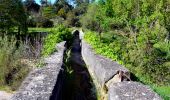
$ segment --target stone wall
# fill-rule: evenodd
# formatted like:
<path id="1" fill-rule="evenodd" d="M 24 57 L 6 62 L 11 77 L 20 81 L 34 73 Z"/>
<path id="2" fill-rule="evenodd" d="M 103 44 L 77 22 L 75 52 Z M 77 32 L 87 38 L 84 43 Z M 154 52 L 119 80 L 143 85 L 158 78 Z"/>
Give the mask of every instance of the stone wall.
<path id="1" fill-rule="evenodd" d="M 99 98 L 107 100 L 161 100 L 161 99 L 156 93 L 151 90 L 149 86 L 146 86 L 140 83 L 131 81 L 127 81 L 114 83 L 112 81 L 113 76 L 117 73 L 116 72 L 121 70 L 122 71 L 126 73 L 130 72 L 128 70 L 128 69 L 112 60 L 106 58 L 100 55 L 97 55 L 92 49 L 90 45 L 83 40 L 82 41 L 82 56 L 87 66 L 90 73 L 99 92 L 100 92 L 99 95 L 103 95 Z M 106 83 L 109 83 L 107 82 L 111 83 L 107 86 L 106 87 Z"/>
<path id="2" fill-rule="evenodd" d="M 30 72 L 30 73 L 23 83 L 22 84 L 20 88 L 17 92 L 16 95 L 15 93 L 11 99 L 12 100 L 47 100 L 54 99 L 52 100 L 59 98 L 62 85 L 62 79 L 64 78 L 61 78 L 63 71 L 62 64 L 63 66 L 63 57 L 65 49 L 65 42 L 62 42 L 56 45 L 57 51 L 58 52 L 55 52 L 50 56 L 44 59 L 45 64 L 46 65 L 41 68 L 36 69 Z M 56 88 L 58 89 L 55 89 Z"/>

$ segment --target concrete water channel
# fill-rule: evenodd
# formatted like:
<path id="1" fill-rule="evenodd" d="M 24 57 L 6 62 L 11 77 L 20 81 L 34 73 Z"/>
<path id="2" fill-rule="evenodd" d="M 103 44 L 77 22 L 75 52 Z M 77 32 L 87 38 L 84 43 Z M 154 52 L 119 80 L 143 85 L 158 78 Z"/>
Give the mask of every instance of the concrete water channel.
<path id="1" fill-rule="evenodd" d="M 122 71 L 125 73 L 129 73 L 128 69 L 114 61 L 111 60 L 95 53 L 89 44 L 79 38 L 79 31 L 74 31 L 73 37 L 73 41 L 71 46 L 65 46 L 66 42 L 64 41 L 56 45 L 57 51 L 48 57 L 43 59 L 45 64 L 44 67 L 35 69 L 36 70 L 31 71 L 27 77 L 23 82 L 19 90 L 12 96 L 11 100 L 162 100 L 159 95 L 152 91 L 150 87 L 138 82 L 130 81 L 113 82 L 114 77 L 118 71 Z M 86 64 L 89 68 L 87 70 Z M 111 83 L 108 86 L 107 83 Z M 91 75 L 93 78 L 92 80 Z"/>
<path id="2" fill-rule="evenodd" d="M 81 51 L 81 41 L 79 37 L 79 31 L 75 31 L 73 35 L 74 35 L 74 37 L 72 45 L 69 50 L 68 50 L 66 54 L 67 54 L 66 58 L 64 59 L 65 61 L 65 74 L 64 84 L 63 84 L 61 100 L 97 100 L 97 94 L 95 86 L 92 80 L 84 62 L 82 58 Z"/>

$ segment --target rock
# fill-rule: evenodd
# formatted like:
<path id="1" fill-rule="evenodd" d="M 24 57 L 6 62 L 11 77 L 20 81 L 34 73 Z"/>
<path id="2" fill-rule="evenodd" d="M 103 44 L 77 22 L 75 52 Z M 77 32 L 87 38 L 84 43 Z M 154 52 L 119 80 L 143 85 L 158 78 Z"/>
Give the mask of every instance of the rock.
<path id="1" fill-rule="evenodd" d="M 150 87 L 137 82 L 128 81 L 130 82 L 125 81 L 127 82 L 123 82 L 115 83 L 110 85 L 108 91 L 108 100 L 162 100 L 156 93 L 152 91 Z"/>

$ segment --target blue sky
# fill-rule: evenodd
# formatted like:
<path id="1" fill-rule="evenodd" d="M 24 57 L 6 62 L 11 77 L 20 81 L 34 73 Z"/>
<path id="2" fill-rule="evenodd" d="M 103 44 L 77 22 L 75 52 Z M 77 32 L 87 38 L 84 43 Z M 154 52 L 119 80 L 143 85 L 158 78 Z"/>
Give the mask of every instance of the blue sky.
<path id="1" fill-rule="evenodd" d="M 39 4 L 40 4 L 40 0 L 34 0 Z M 50 1 L 52 3 L 56 2 L 54 1 L 56 0 L 47 0 Z"/>
<path id="2" fill-rule="evenodd" d="M 40 4 L 40 0 L 35 0 L 36 2 L 36 3 Z M 50 1 L 52 3 L 56 2 L 54 1 L 56 0 L 47 0 Z M 24 1 L 26 0 L 22 0 Z"/>

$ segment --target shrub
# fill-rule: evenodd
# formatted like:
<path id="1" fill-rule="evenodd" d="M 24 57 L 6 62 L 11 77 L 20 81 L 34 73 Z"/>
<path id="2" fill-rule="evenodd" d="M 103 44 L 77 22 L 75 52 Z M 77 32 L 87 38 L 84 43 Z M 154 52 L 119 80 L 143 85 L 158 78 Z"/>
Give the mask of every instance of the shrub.
<path id="1" fill-rule="evenodd" d="M 58 11 L 57 15 L 65 19 L 66 19 L 66 13 L 64 9 L 62 8 Z"/>
<path id="2" fill-rule="evenodd" d="M 11 87 L 14 91 L 15 90 L 18 88 L 22 81 L 25 77 L 27 74 L 29 70 L 29 69 L 25 64 L 24 66 L 22 62 L 21 64 L 21 60 L 23 53 L 22 43 L 17 49 L 16 45 L 16 41 L 17 42 L 15 38 L 14 37 L 10 37 L 4 36 L 6 37 L 0 37 L 0 48 L 1 46 L 0 53 L 0 71 L 1 69 L 0 78 L 0 85 L 3 86 L 7 85 Z"/>
<path id="3" fill-rule="evenodd" d="M 75 13 L 70 11 L 70 12 L 67 13 L 67 18 L 65 22 L 66 26 L 71 27 L 76 27 L 74 26 L 79 27 L 80 27 L 80 25 L 79 18 L 75 16 Z"/>
<path id="4" fill-rule="evenodd" d="M 27 26 L 30 27 L 36 27 L 36 23 L 34 19 L 33 18 L 29 18 L 27 21 Z"/>
<path id="5" fill-rule="evenodd" d="M 99 11 L 95 11 L 100 7 L 97 5 L 90 5 L 87 11 L 87 13 L 83 16 L 82 17 L 80 21 L 82 25 L 83 28 L 89 29 L 93 31 L 98 31 L 100 23 L 99 23 L 96 18 L 97 16 L 97 12 Z"/>
<path id="6" fill-rule="evenodd" d="M 38 27 L 42 27 L 46 28 L 53 27 L 53 22 L 49 19 L 42 17 L 38 17 L 36 20 L 36 26 Z"/>
<path id="7" fill-rule="evenodd" d="M 68 28 L 67 28 L 62 25 L 61 25 L 57 27 L 52 29 L 50 32 L 44 40 L 44 47 L 43 45 L 42 55 L 46 56 L 52 53 L 56 50 L 56 46 L 55 48 L 56 43 L 58 43 L 62 41 L 67 41 L 69 44 L 72 39 L 72 35 Z"/>
<path id="8" fill-rule="evenodd" d="M 137 46 L 132 40 L 133 39 L 126 36 L 121 35 L 115 32 L 105 33 L 102 34 L 102 36 L 101 41 L 99 38 L 96 32 L 89 32 L 85 34 L 85 38 L 88 43 L 90 43 L 97 53 L 105 56 L 112 59 L 112 60 L 117 61 L 121 64 L 123 64 L 127 67 L 128 67 L 130 71 L 134 73 L 135 75 L 139 77 L 142 82 L 149 84 L 157 84 L 159 85 L 164 84 L 168 85 L 169 83 L 168 81 L 170 80 L 169 76 L 169 72 L 168 68 L 169 64 L 169 44 L 160 45 L 160 42 L 159 42 L 152 47 L 152 44 L 143 42 L 139 42 Z M 143 39 L 142 38 L 144 39 L 146 37 L 143 35 L 142 35 L 137 38 Z"/>
<path id="9" fill-rule="evenodd" d="M 46 28 L 53 27 L 53 21 L 52 21 L 48 19 L 44 20 L 44 22 L 42 23 L 42 27 Z"/>

